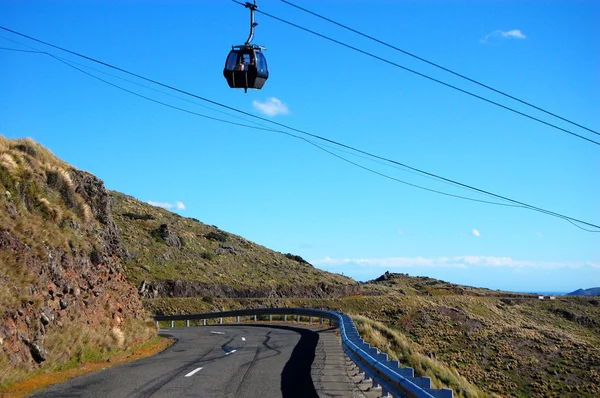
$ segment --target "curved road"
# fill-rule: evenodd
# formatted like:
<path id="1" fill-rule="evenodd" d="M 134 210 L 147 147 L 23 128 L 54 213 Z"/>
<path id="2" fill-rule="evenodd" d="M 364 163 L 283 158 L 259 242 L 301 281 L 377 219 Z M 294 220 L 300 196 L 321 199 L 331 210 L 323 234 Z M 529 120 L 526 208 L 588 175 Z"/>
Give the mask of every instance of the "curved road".
<path id="1" fill-rule="evenodd" d="M 177 339 L 177 343 L 160 354 L 133 362 L 119 365 L 54 386 L 32 396 L 39 397 L 181 397 L 239 398 L 270 397 L 297 398 L 326 397 L 365 397 L 349 377 L 339 340 L 334 329 L 325 329 L 314 327 L 297 327 L 278 325 L 249 325 L 245 324 L 167 329 L 161 329 L 161 335 Z"/>

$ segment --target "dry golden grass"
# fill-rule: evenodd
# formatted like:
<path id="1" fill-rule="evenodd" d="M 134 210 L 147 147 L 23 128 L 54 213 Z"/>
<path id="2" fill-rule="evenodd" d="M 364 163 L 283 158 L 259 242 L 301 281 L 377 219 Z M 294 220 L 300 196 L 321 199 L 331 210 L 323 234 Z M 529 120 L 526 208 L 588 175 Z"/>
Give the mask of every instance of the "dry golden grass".
<path id="1" fill-rule="evenodd" d="M 14 175 L 18 167 L 18 165 L 12 156 L 8 153 L 2 153 L 0 156 L 0 166 L 4 167 L 9 173 L 9 174 Z"/>
<path id="2" fill-rule="evenodd" d="M 6 138 L 4 136 L 0 135 L 0 152 L 8 151 L 10 148 L 10 141 Z"/>
<path id="3" fill-rule="evenodd" d="M 410 341 L 403 335 L 379 322 L 373 321 L 366 317 L 358 315 L 353 315 L 352 318 L 356 324 L 357 328 L 364 340 L 373 346 L 378 348 L 382 352 L 387 353 L 390 359 L 396 359 L 405 366 L 414 368 L 416 375 L 430 377 L 434 388 L 452 388 L 456 397 L 489 397 L 490 395 L 483 392 L 469 382 L 455 371 L 442 363 L 427 356 L 421 352 L 418 345 Z"/>
<path id="4" fill-rule="evenodd" d="M 89 361 L 83 362 L 76 367 L 66 369 L 42 370 L 22 381 L 0 391 L 0 398 L 18 398 L 27 396 L 51 385 L 63 382 L 74 377 L 101 370 L 110 366 L 133 361 L 154 355 L 162 351 L 171 346 L 174 342 L 173 340 L 157 337 L 155 338 L 124 352 L 120 352 L 98 361 Z M 0 379 L 5 368 L 2 356 L 2 352 L 0 350 Z"/>
<path id="5" fill-rule="evenodd" d="M 53 205 L 45 198 L 39 198 L 38 203 L 42 212 L 46 214 L 50 219 L 56 222 L 60 222 L 62 218 L 62 211 L 59 206 Z"/>

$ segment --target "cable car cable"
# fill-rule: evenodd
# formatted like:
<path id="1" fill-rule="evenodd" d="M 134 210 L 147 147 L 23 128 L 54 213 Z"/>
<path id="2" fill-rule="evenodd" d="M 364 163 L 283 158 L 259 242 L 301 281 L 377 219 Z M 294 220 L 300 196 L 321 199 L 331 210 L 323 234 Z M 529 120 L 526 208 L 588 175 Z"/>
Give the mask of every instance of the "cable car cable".
<path id="1" fill-rule="evenodd" d="M 312 11 L 285 0 L 281 0 L 282 2 L 314 16 L 336 25 L 364 37 L 390 48 L 440 69 L 478 85 L 538 110 L 552 116 L 588 131 L 597 135 L 600 135 L 600 133 L 594 130 L 577 123 L 546 110 L 521 99 L 473 79 L 433 62 L 402 49 L 345 25 Z"/>
<path id="2" fill-rule="evenodd" d="M 44 51 L 36 51 L 22 50 L 10 48 L 0 47 L 0 50 L 5 50 L 44 54 L 82 73 L 113 87 L 133 95 L 164 106 L 183 112 L 215 121 L 242 127 L 278 133 L 290 136 L 308 143 L 329 154 L 353 165 L 388 179 L 423 190 L 451 197 L 488 204 L 503 206 L 527 208 L 523 206 L 489 201 L 466 197 L 424 187 L 416 184 L 410 183 L 366 167 L 341 156 L 330 151 L 308 139 L 285 131 L 273 129 L 266 127 L 257 127 L 233 122 L 218 118 L 212 117 L 169 104 L 135 92 L 101 78 L 93 74 L 76 67 L 74 62 L 66 60 Z M 112 75 L 110 76 L 127 81 L 133 84 L 140 84 Z M 236 116 L 227 114 L 229 116 L 235 117 Z M 159 91 L 164 94 L 171 95 L 160 91 Z M 363 159 L 372 160 L 365 157 Z M 105 72 L 95 70 L 101 73 Z M 192 102 L 197 105 L 202 105 Z M 150 88 L 145 86 L 141 87 Z M 180 99 L 179 97 L 174 97 Z"/>
<path id="3" fill-rule="evenodd" d="M 368 156 L 395 164 L 417 172 L 476 192 L 519 205 L 523 207 L 549 215 L 600 229 L 600 226 L 558 213 L 547 210 L 497 194 L 432 173 L 410 166 L 394 160 L 370 153 L 336 141 L 297 129 L 278 122 L 273 121 L 220 103 L 156 81 L 126 70 L 92 58 L 28 36 L 11 30 L 0 25 L 0 29 L 8 31 L 29 39 L 89 60 L 122 72 L 173 90 L 249 116 L 261 120 L 298 132 L 305 135 L 349 149 Z M 198 114 L 198 115 L 209 119 L 218 120 L 220 119 Z M 238 123 L 227 121 L 227 123 L 235 125 L 242 125 Z M 178 108 L 167 104 L 166 106 L 177 109 Z M 45 53 L 50 56 L 59 59 L 49 53 Z M 160 101 L 149 99 L 154 102 L 160 103 Z M 195 114 L 195 112 L 187 111 L 188 113 Z M 252 128 L 261 129 L 251 125 Z M 600 231 L 589 231 L 592 232 L 600 232 Z M 142 96 L 136 93 L 135 95 Z"/>
<path id="4" fill-rule="evenodd" d="M 600 142 L 595 141 L 586 137 L 533 116 L 481 96 L 470 92 L 453 85 L 406 67 L 394 62 L 353 46 L 327 36 L 270 14 L 260 10 L 255 11 L 264 15 L 294 27 L 330 41 L 363 54 L 386 63 L 417 75 L 450 88 L 497 106 L 517 114 L 538 122 L 571 135 L 600 146 Z M 236 3 L 244 5 L 236 0 L 231 0 Z"/>

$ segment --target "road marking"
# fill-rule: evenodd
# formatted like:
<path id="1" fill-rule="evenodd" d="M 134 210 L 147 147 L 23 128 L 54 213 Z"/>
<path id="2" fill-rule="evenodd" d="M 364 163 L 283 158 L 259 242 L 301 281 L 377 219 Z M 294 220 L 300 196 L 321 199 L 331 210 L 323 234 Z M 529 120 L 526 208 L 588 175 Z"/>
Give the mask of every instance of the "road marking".
<path id="1" fill-rule="evenodd" d="M 185 377 L 189 377 L 193 375 L 197 372 L 201 370 L 203 368 L 201 367 L 199 368 L 198 368 L 191 372 L 185 375 Z"/>
<path id="2" fill-rule="evenodd" d="M 210 333 L 212 334 L 225 335 L 225 333 L 223 332 L 211 331 Z"/>
<path id="3" fill-rule="evenodd" d="M 237 351 L 235 350 L 236 349 L 232 350 L 226 353 L 225 355 L 228 355 L 233 353 Z"/>
<path id="4" fill-rule="evenodd" d="M 241 340 L 244 341 L 246 340 L 245 337 L 242 337 Z"/>

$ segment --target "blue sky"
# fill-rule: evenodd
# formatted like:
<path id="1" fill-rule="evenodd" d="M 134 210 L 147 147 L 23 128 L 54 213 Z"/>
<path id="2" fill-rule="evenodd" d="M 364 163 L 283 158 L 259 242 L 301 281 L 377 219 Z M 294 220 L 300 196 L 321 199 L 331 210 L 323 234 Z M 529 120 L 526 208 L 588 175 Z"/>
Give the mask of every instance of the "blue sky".
<path id="1" fill-rule="evenodd" d="M 10 138 L 32 137 L 66 161 L 101 178 L 107 187 L 214 225 L 278 251 L 299 254 L 317 267 L 367 281 L 387 271 L 429 276 L 467 285 L 518 291 L 568 291 L 600 285 L 600 233 L 585 232 L 560 219 L 524 209 L 466 201 L 417 189 L 362 169 L 290 136 L 220 123 L 151 102 L 96 80 L 45 55 L 0 50 L 0 134 Z M 520 201 L 598 225 L 600 221 L 600 147 L 463 94 L 259 14 L 253 43 L 266 46 L 270 77 L 261 91 L 230 90 L 221 73 L 230 46 L 243 44 L 248 35 L 249 11 L 231 1 L 0 1 L 0 25 L 226 105 L 390 159 Z M 297 4 L 595 130 L 600 130 L 600 32 L 597 28 L 600 6 L 597 1 L 321 1 L 295 0 Z M 320 20 L 277 0 L 259 1 L 260 10 L 321 33 L 597 141 L 599 136 L 544 114 Z M 250 118 L 180 94 L 0 30 L 0 47 L 45 50 L 111 83 L 186 110 L 251 125 Z M 314 141 L 335 154 L 390 177 L 431 189 L 482 200 L 490 198 L 342 151 L 326 143 Z"/>

